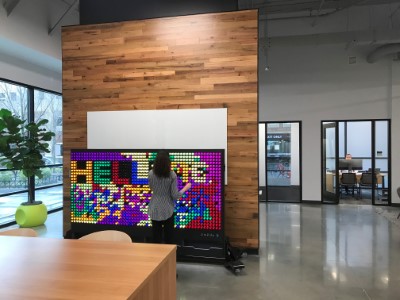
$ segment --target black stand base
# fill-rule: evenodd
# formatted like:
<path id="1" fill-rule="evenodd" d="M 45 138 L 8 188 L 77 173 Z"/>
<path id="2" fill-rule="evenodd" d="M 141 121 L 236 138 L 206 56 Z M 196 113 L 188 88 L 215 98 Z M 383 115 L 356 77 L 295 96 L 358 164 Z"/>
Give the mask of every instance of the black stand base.
<path id="1" fill-rule="evenodd" d="M 236 247 L 233 247 L 230 243 L 228 239 L 226 239 L 226 258 L 225 267 L 234 273 L 235 275 L 241 272 L 241 270 L 245 268 L 245 266 L 241 260 L 239 259 L 245 254 L 244 251 Z"/>
<path id="2" fill-rule="evenodd" d="M 185 241 L 185 243 L 178 245 L 177 254 L 177 260 L 183 262 L 198 262 L 218 264 L 224 264 L 225 260 L 225 251 L 223 243 L 209 242 L 192 242 Z"/>
<path id="3" fill-rule="evenodd" d="M 245 268 L 245 265 L 239 260 L 235 260 L 237 261 L 230 261 L 225 263 L 225 267 L 231 271 L 235 274 L 237 274 L 241 272 L 241 270 Z"/>

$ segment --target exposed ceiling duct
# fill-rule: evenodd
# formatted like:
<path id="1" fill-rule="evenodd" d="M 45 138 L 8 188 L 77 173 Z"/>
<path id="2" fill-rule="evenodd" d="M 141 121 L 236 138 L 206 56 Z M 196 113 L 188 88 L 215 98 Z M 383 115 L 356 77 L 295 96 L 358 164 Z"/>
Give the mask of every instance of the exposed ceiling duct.
<path id="1" fill-rule="evenodd" d="M 400 43 L 391 43 L 393 44 L 388 44 L 378 47 L 367 56 L 367 62 L 371 63 L 375 63 L 376 62 L 380 59 L 389 55 L 391 55 L 396 54 L 400 52 Z"/>
<path id="2" fill-rule="evenodd" d="M 381 5 L 385 4 L 398 3 L 400 0 L 238 0 L 239 9 L 259 9 L 260 18 L 263 19 L 274 20 L 278 20 L 294 18 L 301 18 L 308 17 L 314 18 L 332 14 L 356 6 Z"/>

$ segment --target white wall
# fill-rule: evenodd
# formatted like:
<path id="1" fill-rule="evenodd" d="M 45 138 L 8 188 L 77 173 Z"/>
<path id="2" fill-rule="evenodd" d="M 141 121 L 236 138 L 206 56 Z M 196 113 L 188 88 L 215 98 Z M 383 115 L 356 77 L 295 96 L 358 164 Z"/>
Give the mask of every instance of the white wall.
<path id="1" fill-rule="evenodd" d="M 319 185 L 320 180 L 321 140 L 320 126 L 322 120 L 337 120 L 390 118 L 391 97 L 390 93 L 392 82 L 390 74 L 390 64 L 386 59 L 375 64 L 369 64 L 363 59 L 361 54 L 347 52 L 342 45 L 326 45 L 314 47 L 304 46 L 282 47 L 276 46 L 269 51 L 269 59 L 270 71 L 264 71 L 259 74 L 260 86 L 260 96 L 259 115 L 260 121 L 287 121 L 302 120 L 303 184 L 303 200 L 321 201 Z M 348 55 L 356 55 L 359 59 L 355 65 L 348 65 Z"/>
<path id="2" fill-rule="evenodd" d="M 50 36 L 47 31 L 54 26 L 68 8 L 67 4 L 60 0 L 33 0 L 27 1 L 19 1 L 19 3 L 8 17 L 4 8 L 0 5 L 0 36 L 25 46 L 52 57 L 61 59 L 61 26 L 78 24 L 79 20 L 79 15 L 77 10 L 73 9 L 63 18 L 61 23 L 56 28 Z"/>
<path id="3" fill-rule="evenodd" d="M 19 61 L 14 61 L 14 63 L 10 63 L 16 59 L 12 58 L 4 58 L 4 56 L 0 54 L 0 78 L 4 78 L 10 80 L 22 83 L 31 85 L 53 91 L 61 93 L 62 89 L 62 85 L 61 78 L 60 74 L 53 72 L 49 70 L 36 65 L 29 65 L 29 67 L 27 63 L 22 63 Z"/>
<path id="4" fill-rule="evenodd" d="M 400 77 L 398 69 L 399 61 L 393 61 L 392 57 L 383 59 L 374 64 L 366 63 L 366 57 L 377 45 L 365 42 L 358 44 L 351 45 L 338 34 L 331 34 L 334 30 L 330 27 L 327 34 L 310 34 L 300 39 L 289 34 L 289 29 L 285 28 L 268 29 L 272 36 L 276 36 L 276 30 L 288 35 L 270 39 L 269 46 L 264 53 L 260 53 L 259 94 L 259 121 L 287 121 L 302 120 L 302 126 L 303 200 L 321 201 L 320 179 L 321 165 L 321 133 L 320 128 L 322 120 L 384 119 L 392 117 L 392 158 L 400 152 L 400 145 L 395 133 L 400 131 L 399 117 L 400 113 L 400 88 L 398 84 Z M 399 186 L 400 175 L 397 171 L 392 173 L 392 188 Z M 302 19 L 296 27 L 292 22 L 293 30 L 298 30 L 301 26 L 305 27 L 309 26 Z M 399 166 L 399 161 L 393 158 L 392 170 Z M 400 203 L 400 199 L 393 194 L 392 203 Z M 349 64 L 349 57 L 356 57 L 356 64 Z M 266 65 L 270 66 L 268 71 L 264 71 Z M 322 30 L 313 28 L 309 30 Z"/>
<path id="5" fill-rule="evenodd" d="M 65 2 L 58 0 L 35 0 L 33 1 L 20 1 L 8 17 L 5 10 L 0 4 L 0 77 L 13 80 L 19 82 L 36 86 L 58 92 L 62 92 L 61 35 L 61 26 L 77 24 L 79 20 L 78 12 L 74 9 L 62 19 L 50 36 L 48 32 L 57 22 L 68 8 L 68 6 Z"/>

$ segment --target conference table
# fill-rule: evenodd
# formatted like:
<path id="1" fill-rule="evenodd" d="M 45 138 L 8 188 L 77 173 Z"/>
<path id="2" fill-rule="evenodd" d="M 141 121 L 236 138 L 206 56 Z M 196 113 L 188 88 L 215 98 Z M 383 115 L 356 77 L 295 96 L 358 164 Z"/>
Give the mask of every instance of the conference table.
<path id="1" fill-rule="evenodd" d="M 331 172 L 327 172 L 326 175 L 326 190 L 332 193 L 334 192 L 336 174 Z M 381 185 L 383 190 L 385 187 L 385 179 L 384 174 L 380 173 L 376 173 L 376 183 L 377 185 Z M 361 178 L 362 174 L 361 172 L 356 172 L 356 177 L 357 183 L 359 183 Z M 339 181 L 341 177 L 341 173 L 339 173 Z"/>
<path id="2" fill-rule="evenodd" d="M 159 299 L 176 300 L 176 246 L 172 245 L 79 240 L 56 239 L 32 237 L 0 236 L 0 299 L 14 300 L 39 299 Z"/>

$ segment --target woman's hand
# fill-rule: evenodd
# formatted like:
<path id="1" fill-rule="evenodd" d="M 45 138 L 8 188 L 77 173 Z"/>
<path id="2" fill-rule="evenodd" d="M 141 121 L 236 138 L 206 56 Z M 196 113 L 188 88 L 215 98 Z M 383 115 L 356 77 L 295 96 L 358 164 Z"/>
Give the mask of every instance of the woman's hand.
<path id="1" fill-rule="evenodd" d="M 183 193 L 190 189 L 191 187 L 191 183 L 190 182 L 188 183 L 182 188 L 180 192 Z"/>

